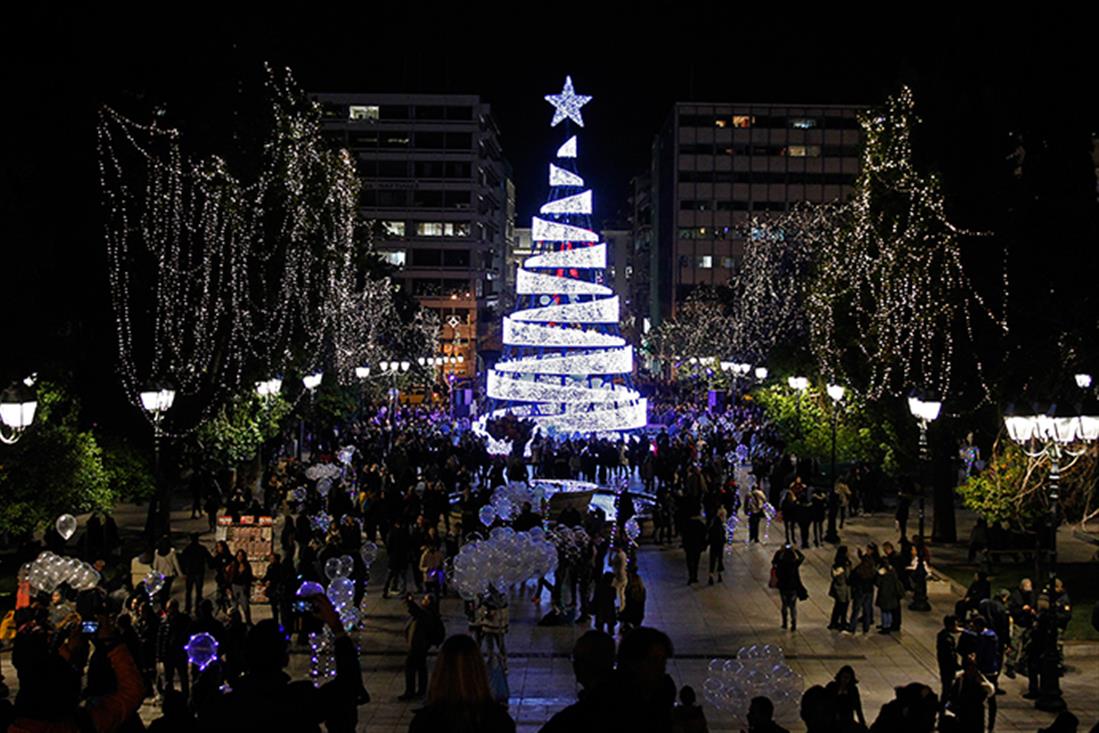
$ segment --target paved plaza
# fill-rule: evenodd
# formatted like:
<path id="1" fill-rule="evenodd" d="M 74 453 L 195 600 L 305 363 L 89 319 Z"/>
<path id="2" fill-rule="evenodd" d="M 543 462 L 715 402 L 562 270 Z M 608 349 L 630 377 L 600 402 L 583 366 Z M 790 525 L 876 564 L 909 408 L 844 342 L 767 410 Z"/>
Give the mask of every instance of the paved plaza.
<path id="1" fill-rule="evenodd" d="M 701 584 L 687 587 L 684 554 L 678 547 L 657 547 L 643 538 L 638 559 L 648 591 L 645 623 L 669 633 L 677 651 L 668 668 L 677 685 L 691 684 L 701 697 L 711 659 L 733 657 L 742 645 L 773 644 L 783 647 L 791 667 L 804 677 L 806 686 L 828 683 L 840 666 L 850 663 L 857 672 L 868 723 L 873 721 L 881 705 L 893 697 L 892 688 L 915 680 L 938 688 L 934 646 L 942 615 L 951 611 L 960 589 L 944 580 L 929 584 L 933 612 L 920 614 L 904 610 L 902 633 L 843 636 L 826 629 L 831 608 L 826 581 L 834 550 L 827 548 L 807 550 L 802 576 L 811 597 L 799 606 L 798 632 L 781 630 L 777 592 L 767 588 L 771 557 L 780 545 L 782 530 L 776 523 L 763 547 L 738 543 L 726 553 L 725 583 L 710 587 L 705 584 L 705 555 Z M 508 639 L 512 715 L 521 731 L 536 731 L 556 711 L 575 700 L 576 691 L 569 656 L 573 642 L 587 627 L 537 627 L 536 622 L 549 608 L 547 591 L 540 605 L 532 604 L 530 591 L 512 596 L 510 633 Z M 384 556 L 374 567 L 368 603 L 368 623 L 359 638 L 364 679 L 373 701 L 359 708 L 360 729 L 376 733 L 406 730 L 416 704 L 396 701 L 403 690 L 403 629 L 407 618 L 401 600 L 380 598 L 385 563 Z M 1094 695 L 1099 679 L 1099 644 L 1082 642 L 1065 647 L 1070 672 L 1062 681 L 1066 701 L 1086 731 L 1099 717 L 1099 696 Z M 1006 695 L 999 697 L 998 731 L 1035 731 L 1051 722 L 1052 716 L 1034 709 L 1032 703 L 1021 698 L 1027 681 L 1001 679 Z M 851 547 L 896 539 L 891 517 L 881 513 L 848 521 L 842 540 Z M 467 630 L 460 600 L 451 597 L 441 604 L 449 634 Z M 730 717 L 705 704 L 711 730 L 740 730 Z M 309 657 L 299 650 L 292 655 L 291 675 L 306 676 Z M 204 520 L 189 520 L 179 512 L 176 529 L 200 528 Z M 149 721 L 159 713 L 147 702 L 142 715 Z M 786 725 L 792 732 L 805 729 L 799 720 Z M 266 607 L 255 608 L 255 619 L 267 616 Z M 1075 613 L 1090 613 L 1090 608 L 1077 608 Z"/>

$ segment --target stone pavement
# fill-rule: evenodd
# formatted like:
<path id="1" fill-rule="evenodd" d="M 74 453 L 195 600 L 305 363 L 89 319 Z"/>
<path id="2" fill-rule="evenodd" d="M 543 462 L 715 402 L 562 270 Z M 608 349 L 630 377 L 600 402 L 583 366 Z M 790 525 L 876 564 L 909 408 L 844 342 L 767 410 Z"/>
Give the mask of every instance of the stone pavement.
<path id="1" fill-rule="evenodd" d="M 903 611 L 903 632 L 888 636 L 875 633 L 843 636 L 826 629 L 831 609 L 827 580 L 833 552 L 830 548 L 807 551 L 802 575 L 811 597 L 799 607 L 799 627 L 797 633 L 780 629 L 777 592 L 767 588 L 771 557 L 780 544 L 782 530 L 776 525 L 765 547 L 738 544 L 727 553 L 724 584 L 687 586 L 683 551 L 643 544 L 639 554 L 640 569 L 649 591 L 645 623 L 668 632 L 676 647 L 676 657 L 668 667 L 677 685 L 691 684 L 701 696 L 710 659 L 733 657 L 742 645 L 769 643 L 781 646 L 808 686 L 828 682 L 842 664 L 852 664 L 859 678 L 866 717 L 872 722 L 881 705 L 893 697 L 893 687 L 919 680 L 938 689 L 934 642 L 943 614 L 951 612 L 957 595 L 947 582 L 932 582 L 929 592 L 934 611 L 925 614 Z M 521 731 L 535 731 L 556 711 L 575 699 L 575 686 L 568 656 L 573 643 L 585 627 L 536 627 L 535 622 L 548 608 L 548 602 L 536 607 L 526 594 L 512 596 L 512 626 L 508 639 L 510 663 L 511 712 Z M 360 708 L 361 728 L 373 731 L 405 731 L 414 706 L 395 701 L 403 689 L 401 634 L 405 618 L 400 600 L 382 600 L 375 590 L 381 578 L 373 580 L 368 627 L 361 640 L 363 671 L 373 702 Z M 1099 668 L 1094 645 L 1069 650 L 1070 673 L 1063 681 L 1066 700 L 1086 730 L 1099 718 L 1099 699 L 1093 694 Z M 1008 695 L 999 697 L 998 731 L 1035 731 L 1053 720 L 1021 698 L 1026 682 L 1021 679 L 1001 682 Z M 851 546 L 896 538 L 890 521 L 880 515 L 848 521 L 843 540 Z M 443 602 L 449 634 L 466 629 L 459 601 L 452 599 Z M 711 730 L 738 730 L 728 717 L 706 705 Z M 294 655 L 294 672 L 305 672 L 306 657 Z M 787 726 L 793 731 L 804 730 L 799 721 Z"/>
<path id="2" fill-rule="evenodd" d="M 888 636 L 875 633 L 844 636 L 826 630 L 831 608 L 826 582 L 834 550 L 827 548 L 807 550 L 802 576 L 811 597 L 799 606 L 799 630 L 794 633 L 780 629 L 777 592 L 767 588 L 771 557 L 781 544 L 782 530 L 776 523 L 764 547 L 739 544 L 727 551 L 725 583 L 709 587 L 704 584 L 687 587 L 684 554 L 679 548 L 653 546 L 644 540 L 638 558 L 648 592 L 645 623 L 669 633 L 677 651 L 668 669 L 678 685 L 691 684 L 701 697 L 710 659 L 733 657 L 743 645 L 770 643 L 783 647 L 791 667 L 804 677 L 806 686 L 828 682 L 842 664 L 852 664 L 859 678 L 866 717 L 872 723 L 881 705 L 893 697 L 893 687 L 917 680 L 938 688 L 934 641 L 943 614 L 951 612 L 959 589 L 945 581 L 930 583 L 931 613 L 903 612 L 903 632 Z M 511 629 L 508 640 L 512 713 L 520 731 L 536 731 L 555 712 L 574 700 L 576 692 L 569 656 L 573 642 L 586 627 L 537 627 L 536 622 L 549 608 L 548 600 L 533 605 L 529 591 L 512 596 Z M 364 679 L 373 701 L 359 708 L 361 731 L 406 731 L 415 705 L 396 701 L 403 688 L 403 629 L 406 618 L 401 601 L 380 599 L 385 563 L 383 558 L 376 563 L 368 597 L 368 621 L 359 638 Z M 1061 681 L 1069 707 L 1080 719 L 1083 731 L 1099 720 L 1099 697 L 1094 694 L 1099 673 L 1099 644 L 1085 643 L 1066 646 L 1070 673 Z M 1025 680 L 1001 680 L 1007 695 L 999 697 L 998 731 L 1035 731 L 1053 719 L 1021 698 Z M 855 518 L 848 522 L 842 538 L 851 547 L 897 539 L 891 517 L 882 514 Z M 466 630 L 460 601 L 451 597 L 442 606 L 449 634 Z M 205 531 L 205 519 L 190 520 L 188 511 L 173 512 L 177 546 L 188 531 Z M 141 527 L 145 516 L 140 508 L 120 507 L 115 515 L 121 527 Z M 705 705 L 711 731 L 739 730 L 727 715 Z M 307 675 L 309 657 L 301 650 L 294 650 L 289 671 L 297 678 Z M 141 711 L 146 722 L 160 714 L 150 702 Z M 253 608 L 255 620 L 269 616 L 266 607 Z M 804 730 L 799 720 L 785 725 L 793 732 Z M 212 580 L 207 578 L 207 593 L 212 592 Z"/>

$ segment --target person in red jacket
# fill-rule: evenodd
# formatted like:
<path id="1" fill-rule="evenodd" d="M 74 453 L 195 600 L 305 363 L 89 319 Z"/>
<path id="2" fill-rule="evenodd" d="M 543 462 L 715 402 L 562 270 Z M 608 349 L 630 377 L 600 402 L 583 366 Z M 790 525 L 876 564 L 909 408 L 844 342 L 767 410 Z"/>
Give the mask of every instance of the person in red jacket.
<path id="1" fill-rule="evenodd" d="M 111 733 L 118 730 L 138 709 L 144 694 L 144 686 L 139 672 L 130 653 L 108 616 L 102 616 L 93 643 L 98 653 L 105 653 L 116 680 L 113 692 L 80 703 L 83 672 L 89 651 L 89 638 L 83 634 L 81 624 L 72 625 L 57 651 L 51 650 L 46 632 L 34 627 L 21 629 L 14 645 L 12 659 L 19 675 L 20 688 L 15 701 L 14 718 L 8 733 L 76 733 L 84 731 Z"/>

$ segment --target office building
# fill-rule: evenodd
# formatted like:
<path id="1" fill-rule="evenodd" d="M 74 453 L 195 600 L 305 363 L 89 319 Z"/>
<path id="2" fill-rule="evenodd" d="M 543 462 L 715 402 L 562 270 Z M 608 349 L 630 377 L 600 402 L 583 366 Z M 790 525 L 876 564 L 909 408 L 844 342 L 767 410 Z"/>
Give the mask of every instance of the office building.
<path id="1" fill-rule="evenodd" d="M 346 94 L 314 94 L 314 99 L 321 105 L 324 136 L 353 154 L 362 177 L 361 205 L 364 219 L 374 222 L 373 243 L 377 253 L 399 269 L 395 278 L 403 289 L 439 315 L 441 356 L 462 358 L 462 364 L 447 364 L 445 374 L 465 379 L 476 374 L 478 350 L 496 326 L 501 285 L 514 190 L 509 181 L 498 129 L 489 105 L 474 95 Z"/>
<path id="2" fill-rule="evenodd" d="M 859 169 L 861 131 L 856 117 L 861 107 L 828 105 L 719 104 L 677 103 L 652 147 L 652 245 L 650 249 L 650 317 L 653 327 L 674 313 L 677 306 L 699 285 L 725 285 L 736 270 L 744 245 L 737 228 L 753 217 L 765 217 L 785 211 L 798 202 L 820 203 L 848 197 Z"/>

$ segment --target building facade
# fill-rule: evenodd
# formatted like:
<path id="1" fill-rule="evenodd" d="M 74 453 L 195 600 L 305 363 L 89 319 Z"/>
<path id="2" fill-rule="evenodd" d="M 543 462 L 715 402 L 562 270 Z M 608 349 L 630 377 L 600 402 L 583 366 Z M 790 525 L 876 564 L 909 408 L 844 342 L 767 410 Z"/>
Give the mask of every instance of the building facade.
<path id="1" fill-rule="evenodd" d="M 474 95 L 316 94 L 312 97 L 322 106 L 323 134 L 334 144 L 351 151 L 362 179 L 361 206 L 364 219 L 373 222 L 373 248 L 399 271 L 394 279 L 423 306 L 436 312 L 441 320 L 440 356 L 462 358 L 461 364 L 449 363 L 444 369 L 456 378 L 472 378 L 476 372 L 479 348 L 490 336 L 497 320 L 504 262 L 514 198 L 498 129 L 489 105 Z"/>
<path id="2" fill-rule="evenodd" d="M 649 318 L 653 327 L 674 314 L 676 308 L 696 287 L 726 284 L 736 269 L 744 246 L 737 229 L 753 217 L 759 218 L 785 211 L 798 202 L 820 203 L 847 197 L 858 173 L 861 136 L 857 115 L 863 107 L 827 105 L 721 104 L 677 103 L 653 144 L 650 192 L 634 192 L 635 201 L 651 204 L 651 244 L 649 248 Z M 635 203 L 635 238 L 646 235 L 644 208 Z"/>

